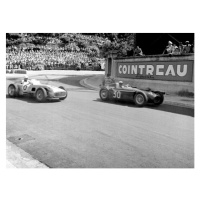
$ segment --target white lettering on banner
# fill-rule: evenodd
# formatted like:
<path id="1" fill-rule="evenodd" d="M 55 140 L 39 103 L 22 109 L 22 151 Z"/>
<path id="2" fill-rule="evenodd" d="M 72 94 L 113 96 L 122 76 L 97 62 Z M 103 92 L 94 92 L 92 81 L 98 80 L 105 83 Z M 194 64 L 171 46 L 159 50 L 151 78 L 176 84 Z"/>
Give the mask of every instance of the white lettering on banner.
<path id="1" fill-rule="evenodd" d="M 164 72 L 162 72 L 159 70 L 163 68 L 164 70 L 164 65 L 157 65 L 156 71 L 156 75 L 164 75 Z"/>
<path id="2" fill-rule="evenodd" d="M 177 65 L 177 74 L 182 77 L 186 75 L 187 73 L 187 65 L 183 65 L 183 71 L 182 72 L 180 71 L 181 65 Z"/>
<path id="3" fill-rule="evenodd" d="M 122 71 L 123 69 L 123 74 L 126 74 L 127 70 L 126 64 L 125 66 L 124 64 Z"/>
<path id="4" fill-rule="evenodd" d="M 140 70 L 140 74 L 143 74 L 143 70 L 145 67 L 145 65 L 139 65 Z"/>
<path id="5" fill-rule="evenodd" d="M 155 65 L 157 66 L 149 65 L 119 65 L 118 70 L 119 74 L 127 74 L 144 75 L 151 75 L 151 76 L 155 75 L 160 76 L 170 76 L 168 75 L 174 76 L 178 76 L 183 77 L 187 75 L 188 71 L 188 64 L 180 65 L 181 64 L 177 65 L 177 69 L 172 65 L 164 66 L 166 65 Z M 164 68 L 166 67 L 166 72 L 164 72 Z M 156 70 L 155 68 L 156 66 Z"/>
<path id="6" fill-rule="evenodd" d="M 175 72 L 173 66 L 174 65 L 169 65 L 167 70 L 165 74 L 167 77 L 170 73 L 172 76 L 175 76 Z"/>
<path id="7" fill-rule="evenodd" d="M 122 66 L 121 64 L 119 67 L 119 72 L 121 75 L 122 71 L 121 70 Z"/>
<path id="8" fill-rule="evenodd" d="M 130 65 L 128 65 L 128 74 L 130 74 Z"/>
<path id="9" fill-rule="evenodd" d="M 131 67 L 131 74 L 138 74 L 137 73 L 137 65 L 134 66 L 133 64 Z M 134 72 L 135 73 L 133 73 L 133 72 Z"/>
<path id="10" fill-rule="evenodd" d="M 146 74 L 149 75 L 153 75 L 154 68 L 153 65 L 147 65 Z"/>

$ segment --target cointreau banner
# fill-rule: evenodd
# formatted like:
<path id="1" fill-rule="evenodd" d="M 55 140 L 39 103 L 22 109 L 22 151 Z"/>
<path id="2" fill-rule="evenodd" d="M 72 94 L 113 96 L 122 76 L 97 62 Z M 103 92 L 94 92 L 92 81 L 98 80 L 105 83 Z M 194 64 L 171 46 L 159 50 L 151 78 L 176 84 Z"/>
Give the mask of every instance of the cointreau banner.
<path id="1" fill-rule="evenodd" d="M 171 81 L 192 82 L 193 76 L 193 65 L 194 61 L 175 61 L 171 62 L 163 61 L 150 61 L 148 62 L 138 62 L 134 63 L 128 62 L 121 62 L 117 63 L 117 77 L 125 78 L 138 79 L 149 79 L 156 80 Z"/>

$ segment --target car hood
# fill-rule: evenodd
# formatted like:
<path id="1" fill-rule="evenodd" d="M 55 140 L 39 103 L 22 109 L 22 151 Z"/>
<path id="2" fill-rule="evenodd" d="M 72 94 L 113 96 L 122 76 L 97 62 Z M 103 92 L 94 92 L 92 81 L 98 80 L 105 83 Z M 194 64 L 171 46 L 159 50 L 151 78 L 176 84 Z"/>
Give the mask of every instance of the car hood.
<path id="1" fill-rule="evenodd" d="M 53 92 L 63 92 L 64 90 L 58 87 L 50 85 L 43 84 L 39 83 L 41 84 L 34 84 L 36 87 L 36 85 L 39 86 L 49 89 L 53 90 Z"/>
<path id="2" fill-rule="evenodd" d="M 61 92 L 66 91 L 58 87 L 52 85 L 46 84 L 41 83 L 39 80 L 34 79 L 30 79 L 30 82 L 32 82 L 32 86 L 41 87 L 42 87 L 53 90 L 53 92 Z M 21 81 L 24 79 L 21 79 L 16 81 L 15 80 L 15 84 L 20 84 L 21 86 Z M 31 86 L 30 84 L 29 88 Z"/>
<path id="3" fill-rule="evenodd" d="M 64 90 L 58 87 L 50 85 L 44 85 L 47 87 L 51 89 L 55 92 L 63 92 Z"/>
<path id="4" fill-rule="evenodd" d="M 52 85 L 46 84 L 44 84 L 37 80 L 32 80 L 32 82 L 34 86 L 38 86 L 53 90 L 53 92 L 63 92 L 64 90 L 58 87 Z"/>

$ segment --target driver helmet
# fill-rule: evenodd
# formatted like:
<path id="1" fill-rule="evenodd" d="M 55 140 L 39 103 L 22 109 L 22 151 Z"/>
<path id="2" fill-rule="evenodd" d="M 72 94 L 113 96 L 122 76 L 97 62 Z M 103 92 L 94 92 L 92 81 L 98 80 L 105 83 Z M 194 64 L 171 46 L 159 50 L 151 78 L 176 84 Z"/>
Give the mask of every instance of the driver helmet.
<path id="1" fill-rule="evenodd" d="M 119 84 L 123 84 L 123 81 L 119 81 Z"/>
<path id="2" fill-rule="evenodd" d="M 170 41 L 168 41 L 168 44 L 170 45 L 174 44 Z"/>

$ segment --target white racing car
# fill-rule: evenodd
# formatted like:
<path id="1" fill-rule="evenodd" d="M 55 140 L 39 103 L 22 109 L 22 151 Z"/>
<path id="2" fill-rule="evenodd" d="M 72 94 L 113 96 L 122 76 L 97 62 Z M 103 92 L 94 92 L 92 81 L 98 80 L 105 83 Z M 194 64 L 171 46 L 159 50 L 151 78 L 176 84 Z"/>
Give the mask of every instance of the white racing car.
<path id="1" fill-rule="evenodd" d="M 10 84 L 8 87 L 8 94 L 10 97 L 14 97 L 28 95 L 35 97 L 38 102 L 43 102 L 47 100 L 63 100 L 67 97 L 67 93 L 68 94 L 66 90 L 63 86 L 57 87 L 51 85 L 45 84 L 43 84 L 39 81 L 35 79 L 30 79 L 25 81 L 23 80 L 19 80 L 14 83 Z"/>

